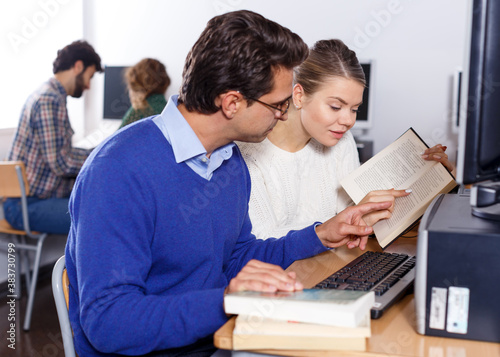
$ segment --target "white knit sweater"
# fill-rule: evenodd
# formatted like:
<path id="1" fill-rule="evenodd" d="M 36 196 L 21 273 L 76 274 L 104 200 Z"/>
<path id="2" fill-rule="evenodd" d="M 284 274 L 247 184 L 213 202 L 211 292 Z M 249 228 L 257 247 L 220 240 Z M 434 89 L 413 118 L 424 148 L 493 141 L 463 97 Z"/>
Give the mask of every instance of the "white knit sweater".
<path id="1" fill-rule="evenodd" d="M 333 147 L 326 147 L 313 139 L 300 151 L 293 153 L 288 152 L 277 147 L 267 139 L 260 143 L 237 143 L 249 168 L 252 185 L 249 212 L 253 227 L 253 232 L 259 239 L 266 239 L 270 237 L 281 237 L 291 230 L 304 228 L 318 221 L 323 222 L 334 216 L 352 203 L 348 196 L 341 187 L 339 181 L 345 176 L 359 166 L 359 158 L 354 139 L 351 133 L 347 132 L 341 140 Z"/>

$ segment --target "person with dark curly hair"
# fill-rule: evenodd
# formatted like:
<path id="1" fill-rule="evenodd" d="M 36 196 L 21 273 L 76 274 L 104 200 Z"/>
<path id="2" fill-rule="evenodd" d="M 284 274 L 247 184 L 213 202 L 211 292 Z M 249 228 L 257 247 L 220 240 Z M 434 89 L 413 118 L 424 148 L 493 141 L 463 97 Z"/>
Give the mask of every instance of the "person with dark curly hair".
<path id="1" fill-rule="evenodd" d="M 121 128 L 140 119 L 161 113 L 167 103 L 165 97 L 165 93 L 170 84 L 170 79 L 163 63 L 155 59 L 149 58 L 145 58 L 133 66 L 126 69 L 124 75 L 125 81 L 127 85 L 131 106 L 125 114 L 122 120 Z"/>
<path id="2" fill-rule="evenodd" d="M 224 305 L 224 294 L 247 290 L 269 292 L 299 290 L 303 288 L 295 273 L 284 271 L 294 260 L 306 258 L 344 244 L 355 237 L 362 236 L 365 242 L 372 229 L 359 221 L 363 213 L 387 208 L 390 202 L 374 203 L 348 208 L 329 221 L 317 222 L 299 231 L 290 232 L 282 238 L 259 240 L 251 233 L 252 226 L 247 212 L 251 188 L 249 172 L 234 140 L 256 142 L 264 140 L 278 122 L 286 119 L 292 91 L 292 70 L 307 57 L 307 46 L 298 35 L 254 12 L 242 10 L 213 17 L 187 56 L 179 95 L 171 96 L 161 115 L 143 119 L 118 131 L 92 152 L 79 175 L 70 199 L 69 207 L 72 224 L 66 248 L 66 265 L 70 283 L 69 312 L 77 353 L 81 356 L 137 355 L 148 356 L 210 356 L 214 353 L 213 333 L 227 321 Z"/>
<path id="3" fill-rule="evenodd" d="M 74 133 L 70 123 L 66 106 L 66 99 L 68 95 L 75 98 L 80 98 L 85 90 L 90 89 L 90 82 L 95 72 L 102 72 L 101 59 L 92 46 L 85 41 L 76 41 L 59 50 L 53 64 L 53 76 L 30 96 L 24 105 L 7 160 L 18 160 L 24 162 L 30 189 L 28 205 L 30 228 L 35 231 L 59 234 L 68 234 L 70 225 L 70 217 L 68 213 L 68 204 L 69 196 L 78 172 L 91 151 L 72 147 L 72 137 Z M 23 223 L 20 199 L 11 198 L 5 201 L 3 206 L 6 220 L 16 229 L 23 229 Z"/>

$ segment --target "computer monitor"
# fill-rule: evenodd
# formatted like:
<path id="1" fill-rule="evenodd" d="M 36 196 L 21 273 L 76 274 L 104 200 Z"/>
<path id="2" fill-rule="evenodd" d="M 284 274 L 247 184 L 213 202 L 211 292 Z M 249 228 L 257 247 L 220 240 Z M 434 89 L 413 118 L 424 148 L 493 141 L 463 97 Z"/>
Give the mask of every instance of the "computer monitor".
<path id="1" fill-rule="evenodd" d="M 500 1 L 492 0 L 475 0 L 470 4 L 469 43 L 466 47 L 468 51 L 464 65 L 462 84 L 461 112 L 460 119 L 457 171 L 457 181 L 462 184 L 473 184 L 471 191 L 472 213 L 479 217 L 490 219 L 500 220 L 500 47 Z"/>
<path id="2" fill-rule="evenodd" d="M 457 67 L 453 75 L 452 100 L 451 120 L 451 124 L 452 132 L 456 134 L 459 132 L 460 121 L 461 109 L 461 96 L 463 71 L 462 67 Z"/>
<path id="3" fill-rule="evenodd" d="M 124 79 L 124 71 L 129 67 L 119 66 L 105 66 L 104 71 L 104 94 L 103 117 L 105 119 L 122 119 L 127 110 L 131 107 L 131 103 L 128 95 L 128 91 L 126 83 Z"/>
<path id="4" fill-rule="evenodd" d="M 371 92 L 373 65 L 371 61 L 359 61 L 365 74 L 366 87 L 363 93 L 363 104 L 359 108 L 356 118 L 356 122 L 354 128 L 359 129 L 366 129 L 371 128 L 372 123 L 371 110 L 370 104 L 371 104 L 370 98 L 371 96 Z"/>

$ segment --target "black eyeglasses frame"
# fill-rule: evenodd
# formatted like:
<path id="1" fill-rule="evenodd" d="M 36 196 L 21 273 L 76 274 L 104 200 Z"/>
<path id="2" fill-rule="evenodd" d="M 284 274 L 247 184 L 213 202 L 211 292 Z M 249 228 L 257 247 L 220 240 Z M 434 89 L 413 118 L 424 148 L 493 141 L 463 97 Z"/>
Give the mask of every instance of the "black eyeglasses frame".
<path id="1" fill-rule="evenodd" d="M 264 102 L 257 99 L 246 96 L 245 98 L 249 99 L 250 100 L 255 101 L 268 107 L 279 112 L 281 116 L 283 116 L 287 113 L 290 106 L 290 100 L 292 99 L 292 95 L 286 99 L 282 102 L 277 105 L 279 106 L 274 106 Z M 286 109 L 282 109 L 282 105 L 283 106 L 286 105 Z"/>

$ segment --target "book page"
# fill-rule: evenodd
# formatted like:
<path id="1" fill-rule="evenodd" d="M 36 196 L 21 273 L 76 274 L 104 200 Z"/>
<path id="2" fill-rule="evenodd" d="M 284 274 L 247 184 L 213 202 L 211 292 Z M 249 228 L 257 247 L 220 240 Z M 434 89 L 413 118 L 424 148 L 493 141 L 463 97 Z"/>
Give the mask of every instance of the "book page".
<path id="1" fill-rule="evenodd" d="M 396 199 L 396 206 L 391 218 L 377 222 L 373 227 L 380 245 L 384 248 L 402 233 L 407 228 L 420 217 L 423 215 L 426 209 L 436 195 L 440 193 L 447 193 L 456 186 L 454 180 L 450 182 L 448 179 L 449 174 L 445 168 L 441 165 L 434 165 L 422 176 L 408 187 L 413 191 L 411 195 Z"/>
<path id="2" fill-rule="evenodd" d="M 390 145 L 384 149 L 342 180 L 341 184 L 357 205 L 369 192 L 376 190 L 384 190 L 393 188 L 398 189 L 407 189 L 414 177 L 420 175 L 437 162 L 426 161 L 421 158 L 420 153 L 428 148 L 413 131 L 409 130 Z"/>
<path id="3" fill-rule="evenodd" d="M 427 161 L 421 158 L 420 153 L 428 147 L 411 128 L 395 141 L 341 181 L 343 187 L 357 205 L 370 191 L 392 189 L 412 189 L 412 195 L 396 198 L 395 209 L 391 218 L 387 220 L 380 221 L 373 226 L 375 234 L 381 246 L 385 247 L 421 216 L 434 197 L 440 193 L 449 192 L 455 185 L 454 179 L 442 164 L 434 161 Z"/>
<path id="4" fill-rule="evenodd" d="M 261 316 L 249 315 L 238 315 L 236 319 L 235 326 L 233 334 L 250 335 L 279 335 L 296 336 L 351 337 L 371 337 L 371 323 L 370 314 L 369 310 L 358 327 L 341 327 L 315 324 L 265 318 Z"/>

